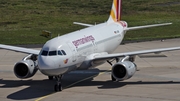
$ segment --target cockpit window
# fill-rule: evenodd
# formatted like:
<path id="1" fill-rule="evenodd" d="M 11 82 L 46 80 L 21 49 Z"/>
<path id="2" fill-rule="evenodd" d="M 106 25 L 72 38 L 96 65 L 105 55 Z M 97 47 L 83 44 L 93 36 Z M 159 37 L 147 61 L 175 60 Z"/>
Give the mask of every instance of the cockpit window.
<path id="1" fill-rule="evenodd" d="M 63 55 L 61 51 L 59 49 L 58 51 L 58 55 Z"/>
<path id="2" fill-rule="evenodd" d="M 41 54 L 41 55 L 46 56 L 47 56 L 48 52 L 48 51 L 43 50 Z"/>
<path id="3" fill-rule="evenodd" d="M 66 55 L 66 52 L 63 50 L 58 50 L 58 55 Z"/>
<path id="4" fill-rule="evenodd" d="M 53 51 L 48 51 L 50 52 L 43 50 L 41 54 L 41 55 L 46 56 L 48 55 L 49 56 L 62 55 L 66 55 L 66 52 L 64 50 L 60 50 L 56 51 L 57 50 Z"/>
<path id="5" fill-rule="evenodd" d="M 57 55 L 57 51 L 49 51 L 49 56 L 53 56 Z"/>
<path id="6" fill-rule="evenodd" d="M 66 55 L 66 52 L 63 50 L 61 50 L 64 55 Z"/>

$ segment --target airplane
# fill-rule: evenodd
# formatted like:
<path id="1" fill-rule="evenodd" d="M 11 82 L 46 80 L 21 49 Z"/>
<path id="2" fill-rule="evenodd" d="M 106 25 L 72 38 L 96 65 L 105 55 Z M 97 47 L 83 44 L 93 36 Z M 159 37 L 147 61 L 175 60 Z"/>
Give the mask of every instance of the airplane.
<path id="1" fill-rule="evenodd" d="M 29 55 L 23 58 L 22 61 L 17 62 L 14 66 L 14 73 L 18 78 L 22 79 L 26 79 L 31 77 L 35 75 L 38 70 L 43 74 L 49 77 L 50 80 L 54 78 L 58 81 L 54 86 L 55 92 L 62 91 L 62 84 L 61 80 L 64 74 L 76 70 L 87 70 L 90 68 L 95 67 L 104 63 L 107 62 L 111 65 L 112 69 L 111 76 L 112 81 L 121 81 L 129 79 L 136 73 L 137 67 L 134 61 L 136 55 L 152 53 L 158 53 L 167 51 L 180 50 L 180 47 L 176 47 L 156 49 L 136 51 L 132 52 L 116 53 L 112 53 L 121 43 L 127 31 L 148 28 L 152 27 L 163 26 L 172 24 L 173 23 L 168 23 L 148 25 L 141 26 L 129 27 L 128 26 L 127 22 L 121 20 L 121 12 L 122 0 L 113 0 L 112 7 L 109 18 L 106 22 L 99 24 L 95 25 L 82 23 L 78 22 L 73 23 L 87 27 L 86 28 L 76 31 L 60 36 L 54 38 L 50 40 L 45 43 L 41 50 L 32 49 L 13 46 L 0 44 L 0 48 L 13 51 L 29 54 Z M 114 59 L 115 63 L 112 62 Z"/>

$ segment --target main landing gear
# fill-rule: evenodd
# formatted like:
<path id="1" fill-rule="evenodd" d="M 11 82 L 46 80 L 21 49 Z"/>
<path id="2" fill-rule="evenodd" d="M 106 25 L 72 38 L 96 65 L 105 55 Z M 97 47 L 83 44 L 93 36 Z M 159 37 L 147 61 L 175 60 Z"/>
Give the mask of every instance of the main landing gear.
<path id="1" fill-rule="evenodd" d="M 115 79 L 111 73 L 111 79 L 113 82 L 117 81 L 116 78 Z"/>
<path id="2" fill-rule="evenodd" d="M 106 61 L 112 66 L 113 66 L 113 63 L 112 62 L 116 60 L 116 63 L 120 61 L 120 59 L 118 58 L 116 58 L 112 60 L 111 61 L 109 60 Z M 114 83 L 115 82 L 117 81 L 115 77 L 111 74 L 111 79 Z"/>
<path id="3" fill-rule="evenodd" d="M 62 91 L 62 84 L 61 83 L 62 75 L 57 75 L 59 76 L 48 76 L 49 80 L 53 80 L 53 78 L 55 78 L 57 82 L 54 86 L 54 90 L 55 92 Z"/>
<path id="4" fill-rule="evenodd" d="M 49 80 L 53 80 L 54 76 L 48 76 Z"/>

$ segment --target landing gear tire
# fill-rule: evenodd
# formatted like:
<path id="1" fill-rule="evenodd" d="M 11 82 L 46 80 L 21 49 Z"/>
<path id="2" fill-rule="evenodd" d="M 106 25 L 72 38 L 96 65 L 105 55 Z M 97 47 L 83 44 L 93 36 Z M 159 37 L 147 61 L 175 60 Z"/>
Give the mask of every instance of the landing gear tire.
<path id="1" fill-rule="evenodd" d="M 57 80 L 57 84 L 55 84 L 54 89 L 55 92 L 62 91 L 62 87 L 61 83 L 62 75 L 58 75 L 60 76 L 55 76 L 56 80 Z"/>
<path id="2" fill-rule="evenodd" d="M 115 76 L 111 75 L 111 79 L 113 82 L 118 81 L 113 77 Z"/>
<path id="3" fill-rule="evenodd" d="M 54 87 L 54 90 L 55 92 L 62 91 L 62 85 L 61 84 L 57 85 L 57 83 Z"/>
<path id="4" fill-rule="evenodd" d="M 48 76 L 49 81 L 50 80 L 53 80 L 54 76 Z"/>

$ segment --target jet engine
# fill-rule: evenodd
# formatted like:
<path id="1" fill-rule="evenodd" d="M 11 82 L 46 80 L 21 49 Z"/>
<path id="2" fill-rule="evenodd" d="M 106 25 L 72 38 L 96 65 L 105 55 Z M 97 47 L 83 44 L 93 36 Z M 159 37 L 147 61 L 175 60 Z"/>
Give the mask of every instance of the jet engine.
<path id="1" fill-rule="evenodd" d="M 37 62 L 32 60 L 33 59 L 30 59 L 28 58 L 32 56 L 28 56 L 26 57 L 21 61 L 16 63 L 14 67 L 14 73 L 16 76 L 17 77 L 21 79 L 24 79 L 29 78 L 33 76 L 34 76 L 34 75 L 37 71 L 38 70 L 37 67 Z"/>
<path id="2" fill-rule="evenodd" d="M 114 78 L 115 79 L 119 81 L 121 81 L 126 80 L 132 77 L 136 71 L 137 67 L 136 69 L 136 64 L 132 63 L 134 62 L 126 61 L 122 61 L 124 62 L 119 62 L 113 65 L 112 70 L 112 75 Z"/>

